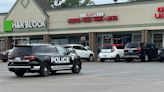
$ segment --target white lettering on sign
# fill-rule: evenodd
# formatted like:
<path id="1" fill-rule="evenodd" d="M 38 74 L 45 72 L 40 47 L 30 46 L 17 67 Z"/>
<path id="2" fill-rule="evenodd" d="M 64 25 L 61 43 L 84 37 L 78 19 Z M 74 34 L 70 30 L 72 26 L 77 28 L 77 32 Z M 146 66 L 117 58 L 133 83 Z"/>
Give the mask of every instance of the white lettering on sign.
<path id="1" fill-rule="evenodd" d="M 70 63 L 70 57 L 52 57 L 51 59 L 51 63 Z"/>
<path id="2" fill-rule="evenodd" d="M 80 14 L 80 16 L 81 18 L 86 17 L 95 17 L 102 16 L 106 15 L 102 12 L 99 12 L 95 13 L 84 13 Z"/>
<path id="3" fill-rule="evenodd" d="M 44 21 L 32 21 L 30 22 L 13 22 L 12 26 L 14 30 L 15 29 L 22 29 L 27 28 L 25 29 L 32 28 L 42 28 L 46 27 L 46 22 Z"/>

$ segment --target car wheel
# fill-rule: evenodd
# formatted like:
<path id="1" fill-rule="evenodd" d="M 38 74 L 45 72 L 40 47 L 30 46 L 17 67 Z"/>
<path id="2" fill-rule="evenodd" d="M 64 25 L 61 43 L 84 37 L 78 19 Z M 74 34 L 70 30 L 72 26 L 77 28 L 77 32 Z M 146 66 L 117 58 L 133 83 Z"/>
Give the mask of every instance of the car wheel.
<path id="1" fill-rule="evenodd" d="M 79 62 L 75 62 L 73 65 L 72 70 L 71 68 L 72 72 L 73 73 L 79 73 L 81 69 L 81 64 Z"/>
<path id="2" fill-rule="evenodd" d="M 158 60 L 161 62 L 163 62 L 163 59 Z"/>
<path id="3" fill-rule="evenodd" d="M 120 62 L 120 56 L 118 55 L 116 55 L 115 60 L 115 62 Z"/>
<path id="4" fill-rule="evenodd" d="M 5 60 L 2 60 L 2 62 L 7 62 L 7 59 L 3 59 Z"/>
<path id="5" fill-rule="evenodd" d="M 48 76 L 50 71 L 50 68 L 48 64 L 46 63 L 42 63 L 44 64 L 41 64 L 40 72 L 40 76 Z"/>
<path id="6" fill-rule="evenodd" d="M 100 62 L 105 62 L 105 59 L 100 59 Z"/>
<path id="7" fill-rule="evenodd" d="M 25 72 L 23 71 L 15 71 L 15 75 L 17 75 L 19 77 L 23 77 Z"/>
<path id="8" fill-rule="evenodd" d="M 127 62 L 131 62 L 133 60 L 131 58 L 127 58 L 126 61 Z"/>
<path id="9" fill-rule="evenodd" d="M 94 61 L 94 59 L 93 55 L 90 55 L 89 57 L 89 61 L 92 62 Z"/>

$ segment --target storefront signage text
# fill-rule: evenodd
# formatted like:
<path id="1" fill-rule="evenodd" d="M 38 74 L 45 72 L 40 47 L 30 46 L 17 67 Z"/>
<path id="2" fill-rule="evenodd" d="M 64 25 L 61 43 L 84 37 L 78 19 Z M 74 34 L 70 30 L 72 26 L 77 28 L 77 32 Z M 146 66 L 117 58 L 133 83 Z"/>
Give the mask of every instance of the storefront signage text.
<path id="1" fill-rule="evenodd" d="M 85 22 L 83 23 L 95 22 L 108 21 L 117 21 L 118 20 L 118 16 L 104 16 L 106 15 L 102 12 L 99 12 L 95 13 L 86 13 L 80 14 L 80 18 L 72 18 L 68 19 L 68 23 L 78 23 Z"/>
<path id="2" fill-rule="evenodd" d="M 158 13 L 155 14 L 155 18 L 159 19 L 164 18 L 164 6 L 162 7 L 158 7 L 157 9 Z"/>
<path id="3" fill-rule="evenodd" d="M 13 22 L 12 28 L 17 29 L 22 29 L 27 28 L 25 29 L 32 28 L 41 28 L 46 27 L 45 21 L 31 21 L 29 22 Z"/>
<path id="4" fill-rule="evenodd" d="M 43 20 L 39 21 L 35 21 L 21 22 L 13 22 L 12 20 L 8 20 L 4 22 L 4 31 L 6 32 L 10 32 L 14 29 L 25 29 L 38 28 L 42 28 L 46 27 L 46 22 Z"/>

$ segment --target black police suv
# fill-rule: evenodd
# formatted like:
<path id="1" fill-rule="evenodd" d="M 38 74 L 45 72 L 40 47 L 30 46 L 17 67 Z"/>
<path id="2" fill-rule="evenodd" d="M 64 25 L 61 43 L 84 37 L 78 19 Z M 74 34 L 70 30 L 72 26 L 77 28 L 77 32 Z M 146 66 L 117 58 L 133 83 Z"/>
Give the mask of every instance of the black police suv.
<path id="1" fill-rule="evenodd" d="M 50 74 L 50 73 L 53 74 L 57 72 L 55 71 L 64 70 L 72 70 L 72 73 L 79 73 L 81 69 L 81 63 L 82 65 L 79 55 L 78 57 L 75 53 L 69 52 L 64 48 L 63 47 L 58 45 L 44 44 L 33 44 L 29 45 L 22 45 L 16 46 L 14 47 L 9 55 L 8 60 L 8 67 L 9 71 L 13 72 L 18 76 L 23 76 L 25 72 L 26 73 L 28 72 L 32 73 L 37 72 L 42 76 L 46 76 Z"/>
<path id="2" fill-rule="evenodd" d="M 158 49 L 154 44 L 150 43 L 128 43 L 125 45 L 124 52 L 124 56 L 127 62 L 129 62 L 133 59 L 138 59 L 138 58 L 142 60 L 143 61 L 148 61 L 152 60 L 157 59 L 158 55 Z"/>

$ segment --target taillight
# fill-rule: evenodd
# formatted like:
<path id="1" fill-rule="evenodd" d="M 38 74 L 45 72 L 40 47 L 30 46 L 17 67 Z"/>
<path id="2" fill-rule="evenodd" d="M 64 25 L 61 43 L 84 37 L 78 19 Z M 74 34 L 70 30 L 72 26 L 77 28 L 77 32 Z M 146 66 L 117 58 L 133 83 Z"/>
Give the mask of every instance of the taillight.
<path id="1" fill-rule="evenodd" d="M 141 48 L 137 48 L 137 52 L 141 52 Z"/>
<path id="2" fill-rule="evenodd" d="M 36 59 L 36 56 L 24 56 L 25 61 L 26 60 L 28 60 L 32 61 Z"/>

